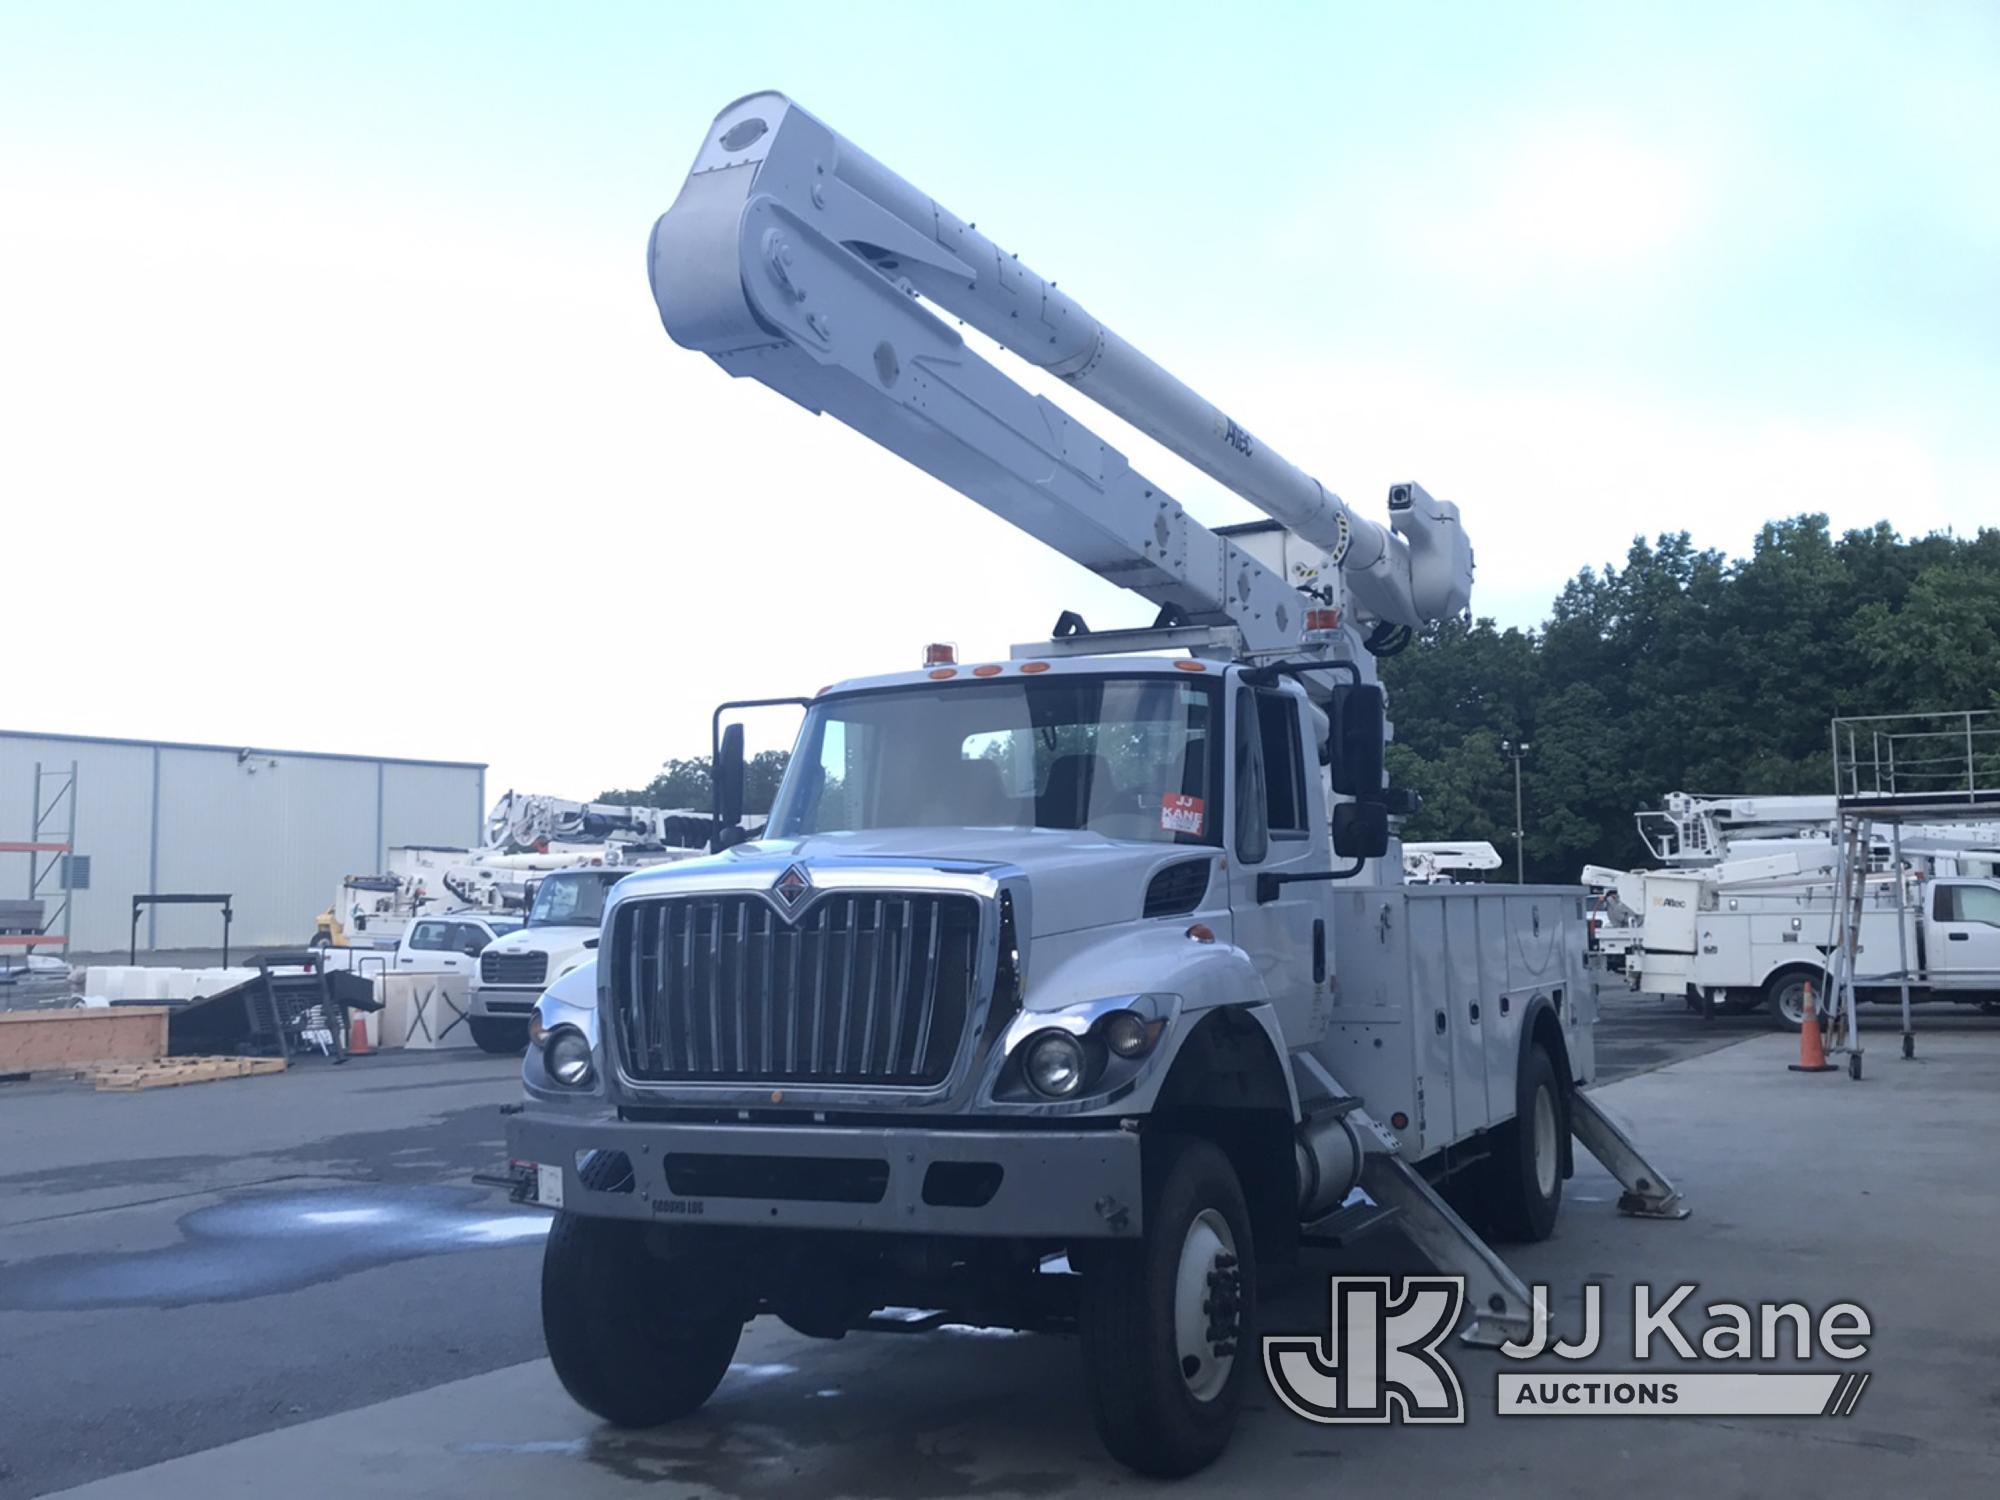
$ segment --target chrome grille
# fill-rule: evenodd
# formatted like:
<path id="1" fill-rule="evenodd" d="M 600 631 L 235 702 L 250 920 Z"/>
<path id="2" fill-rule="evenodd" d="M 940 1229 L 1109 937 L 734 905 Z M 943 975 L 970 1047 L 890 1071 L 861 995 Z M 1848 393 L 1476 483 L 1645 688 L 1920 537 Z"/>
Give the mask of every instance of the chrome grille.
<path id="1" fill-rule="evenodd" d="M 480 978 L 483 985 L 543 985 L 546 981 L 548 955 L 542 952 L 520 953 L 498 953 L 488 952 L 482 955 L 480 965 Z"/>
<path id="2" fill-rule="evenodd" d="M 979 923 L 979 902 L 968 895 L 824 893 L 790 923 L 762 896 L 749 893 L 627 902 L 617 910 L 608 980 L 625 1072 L 635 1080 L 931 1085 L 947 1077 L 972 1006 Z"/>

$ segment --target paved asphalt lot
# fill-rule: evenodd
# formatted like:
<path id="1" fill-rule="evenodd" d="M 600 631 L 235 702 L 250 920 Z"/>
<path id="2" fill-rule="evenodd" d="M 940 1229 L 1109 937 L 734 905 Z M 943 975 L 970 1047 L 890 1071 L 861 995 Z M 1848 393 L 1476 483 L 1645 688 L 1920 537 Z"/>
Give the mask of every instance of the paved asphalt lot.
<path id="1" fill-rule="evenodd" d="M 382 1053 L 338 1067 L 308 1060 L 284 1075 L 114 1095 L 58 1083 L 0 1084 L 0 1498 L 25 1497 L 540 1355 L 535 1287 L 544 1215 L 519 1212 L 468 1178 L 500 1159 L 500 1104 L 519 1096 L 518 1063 L 470 1051 Z"/>
<path id="2" fill-rule="evenodd" d="M 379 1054 L 337 1069 L 308 1062 L 286 1075 L 115 1096 L 44 1082 L 0 1086 L 0 1137 L 10 1146 L 0 1176 L 0 1500 L 31 1496 L 541 1358 L 535 1283 L 545 1220 L 468 1181 L 500 1158 L 499 1105 L 517 1096 L 516 1063 L 468 1052 Z M 1708 1026 L 1679 1007 L 1608 993 L 1597 1038 L 1604 1083 L 1769 1034 L 1762 1017 L 1723 1018 Z M 1870 1061 L 1893 1054 L 1893 1036 L 1876 1040 Z M 1990 1029 L 1974 1017 L 1944 1025 Z"/>

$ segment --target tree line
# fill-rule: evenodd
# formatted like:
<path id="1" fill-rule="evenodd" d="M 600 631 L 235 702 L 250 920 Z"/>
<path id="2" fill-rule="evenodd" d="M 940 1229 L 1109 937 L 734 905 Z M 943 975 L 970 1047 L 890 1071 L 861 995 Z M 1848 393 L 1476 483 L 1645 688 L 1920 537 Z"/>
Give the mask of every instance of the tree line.
<path id="1" fill-rule="evenodd" d="M 713 805 L 713 785 L 709 755 L 668 759 L 651 781 L 641 788 L 608 790 L 600 793 L 596 801 L 618 804 L 708 811 Z M 751 754 L 745 761 L 744 811 L 749 814 L 764 815 L 770 812 L 789 757 L 789 751 L 767 750 Z"/>
<path id="2" fill-rule="evenodd" d="M 1905 540 L 1887 523 L 1834 536 L 1825 515 L 1805 515 L 1765 524 L 1745 559 L 1695 547 L 1686 531 L 1635 540 L 1622 566 L 1583 570 L 1563 588 L 1539 629 L 1499 629 L 1492 620 L 1452 621 L 1420 633 L 1406 652 L 1381 662 L 1396 737 L 1387 754 L 1392 780 L 1421 792 L 1424 806 L 1404 829 L 1408 839 L 1489 839 L 1511 857 L 1515 769 L 1502 742 L 1529 744 L 1521 763 L 1528 878 L 1572 883 L 1585 862 L 1627 867 L 1647 862 L 1632 817 L 1668 792 L 1824 794 L 1834 790 L 1828 723 L 1834 716 L 2000 708 L 2000 530 L 1983 529 L 1971 540 L 1941 533 Z"/>

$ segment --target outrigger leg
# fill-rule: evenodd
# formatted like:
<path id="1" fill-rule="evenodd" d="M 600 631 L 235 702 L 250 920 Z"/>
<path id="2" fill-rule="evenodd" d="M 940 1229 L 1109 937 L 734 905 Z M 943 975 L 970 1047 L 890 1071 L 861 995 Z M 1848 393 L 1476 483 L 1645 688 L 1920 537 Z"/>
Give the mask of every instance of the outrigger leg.
<path id="1" fill-rule="evenodd" d="M 1488 1347 L 1531 1341 L 1540 1320 L 1527 1288 L 1492 1248 L 1441 1198 L 1425 1178 L 1394 1153 L 1370 1153 L 1365 1160 L 1360 1186 L 1374 1201 L 1397 1212 L 1397 1226 L 1441 1272 L 1465 1277 L 1467 1323 L 1458 1336 L 1464 1343 Z"/>
<path id="2" fill-rule="evenodd" d="M 1617 1203 L 1620 1212 L 1632 1216 L 1675 1220 L 1687 1218 L 1691 1212 L 1677 1189 L 1647 1161 L 1624 1131 L 1581 1089 L 1573 1089 L 1569 1099 L 1570 1128 L 1576 1140 L 1616 1178 L 1624 1189 Z"/>

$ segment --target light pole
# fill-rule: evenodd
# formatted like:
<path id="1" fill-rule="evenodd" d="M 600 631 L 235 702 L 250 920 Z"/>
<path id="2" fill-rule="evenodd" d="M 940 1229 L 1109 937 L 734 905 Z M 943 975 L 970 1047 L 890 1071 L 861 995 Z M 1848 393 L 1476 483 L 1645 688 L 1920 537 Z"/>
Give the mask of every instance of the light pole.
<path id="1" fill-rule="evenodd" d="M 1517 883 L 1525 884 L 1524 863 L 1524 838 L 1522 792 L 1522 762 L 1532 743 L 1525 741 L 1502 740 L 1501 747 L 1503 754 L 1512 760 L 1514 769 L 1515 813 L 1514 840 L 1516 847 Z"/>

